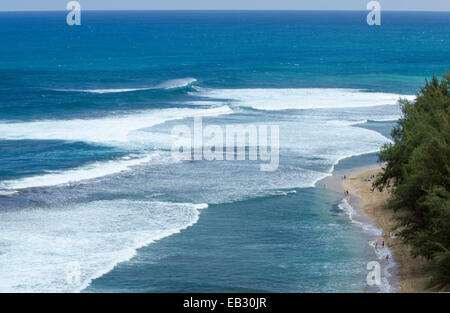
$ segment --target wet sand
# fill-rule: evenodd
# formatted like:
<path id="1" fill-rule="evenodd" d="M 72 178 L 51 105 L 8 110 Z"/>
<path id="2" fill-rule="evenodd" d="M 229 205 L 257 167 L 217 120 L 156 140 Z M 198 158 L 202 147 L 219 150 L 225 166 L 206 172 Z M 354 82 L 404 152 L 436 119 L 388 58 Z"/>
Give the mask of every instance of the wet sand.
<path id="1" fill-rule="evenodd" d="M 370 243 L 379 259 L 384 272 L 393 288 L 394 289 L 386 291 L 409 292 L 425 292 L 424 288 L 426 283 L 426 276 L 422 273 L 421 268 L 425 261 L 421 258 L 413 258 L 410 254 L 410 249 L 402 243 L 395 235 L 393 230 L 395 213 L 390 210 L 385 209 L 389 196 L 389 191 L 385 190 L 381 192 L 377 190 L 372 191 L 372 185 L 373 179 L 369 180 L 372 174 L 376 176 L 381 169 L 380 165 L 376 164 L 374 165 L 338 171 L 318 183 L 328 189 L 342 194 L 344 198 L 344 204 L 348 203 L 355 212 L 355 216 L 351 216 L 352 220 L 363 225 L 367 222 L 377 227 L 380 231 Z M 388 254 L 388 260 L 385 259 Z"/>

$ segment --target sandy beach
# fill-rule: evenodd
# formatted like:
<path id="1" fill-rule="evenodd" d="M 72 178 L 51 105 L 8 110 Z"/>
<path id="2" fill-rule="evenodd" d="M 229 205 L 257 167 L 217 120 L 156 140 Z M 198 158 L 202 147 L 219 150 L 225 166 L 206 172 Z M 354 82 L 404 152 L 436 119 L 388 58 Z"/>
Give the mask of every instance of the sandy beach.
<path id="1" fill-rule="evenodd" d="M 362 223 L 367 219 L 372 224 L 381 230 L 381 235 L 370 243 L 381 260 L 383 260 L 381 267 L 389 267 L 387 275 L 392 275 L 389 279 L 391 285 L 394 285 L 395 291 L 404 293 L 425 292 L 426 278 L 422 272 L 421 267 L 424 263 L 424 259 L 411 257 L 410 252 L 408 247 L 402 244 L 400 240 L 395 235 L 393 229 L 395 223 L 393 220 L 395 213 L 384 208 L 389 198 L 389 191 L 385 190 L 381 192 L 377 190 L 372 191 L 372 185 L 373 179 L 370 179 L 372 175 L 376 176 L 381 169 L 381 165 L 375 164 L 370 166 L 334 172 L 332 176 L 326 178 L 321 182 L 327 188 L 336 192 L 343 194 L 345 200 L 355 211 L 356 215 L 360 214 L 360 216 L 352 217 Z M 389 255 L 389 260 L 385 260 L 385 255 Z"/>

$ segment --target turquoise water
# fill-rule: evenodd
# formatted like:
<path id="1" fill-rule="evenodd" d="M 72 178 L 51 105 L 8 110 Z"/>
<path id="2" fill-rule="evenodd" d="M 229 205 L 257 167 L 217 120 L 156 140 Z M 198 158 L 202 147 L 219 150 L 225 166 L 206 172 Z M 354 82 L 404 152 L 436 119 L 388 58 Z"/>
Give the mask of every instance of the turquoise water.
<path id="1" fill-rule="evenodd" d="M 83 12 L 82 27 L 67 27 L 64 12 L 0 13 L 0 245 L 0 291 L 162 291 L 267 291 L 300 292 L 379 291 L 366 288 L 366 263 L 377 258 L 368 242 L 373 235 L 354 224 L 342 209 L 341 196 L 314 186 L 316 182 L 337 169 L 373 163 L 381 146 L 389 141 L 389 130 L 401 114 L 397 102 L 400 97 L 412 98 L 427 77 L 447 70 L 450 64 L 450 13 L 385 12 L 380 28 L 365 25 L 365 12 L 194 12 Z M 177 124 L 192 127 L 194 116 L 202 116 L 204 125 L 280 125 L 280 159 L 277 171 L 260 172 L 260 161 L 176 161 L 171 158 L 172 130 Z M 80 267 L 80 283 L 67 283 L 68 267 L 75 262 Z"/>
<path id="2" fill-rule="evenodd" d="M 115 270 L 97 280 L 85 291 L 91 291 L 184 292 L 198 291 L 203 292 L 219 291 L 226 292 L 302 292 L 306 291 L 321 292 L 347 292 L 362 291 L 365 274 L 366 259 L 371 257 L 371 251 L 364 236 L 356 230 L 337 206 L 340 199 L 338 195 L 329 194 L 321 189 L 306 188 L 284 196 L 267 197 L 225 204 L 213 205 L 203 211 L 197 224 L 179 234 L 174 235 L 140 250 L 137 256 L 128 262 L 120 264 Z M 123 277 L 133 277 L 133 283 L 124 283 Z"/>

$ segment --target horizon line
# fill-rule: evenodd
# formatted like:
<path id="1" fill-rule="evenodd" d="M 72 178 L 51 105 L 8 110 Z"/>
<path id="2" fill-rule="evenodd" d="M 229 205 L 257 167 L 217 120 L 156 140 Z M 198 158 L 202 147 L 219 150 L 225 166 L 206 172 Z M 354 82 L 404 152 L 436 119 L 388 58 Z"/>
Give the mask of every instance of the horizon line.
<path id="1" fill-rule="evenodd" d="M 371 10 L 363 9 L 82 9 L 82 11 L 99 12 L 170 12 L 216 12 L 240 12 L 238 11 L 259 12 L 269 11 L 276 12 L 344 12 L 368 12 Z M 8 12 L 12 13 L 19 12 L 67 12 L 70 10 L 60 9 L 41 9 L 35 10 L 31 9 L 19 10 L 4 10 L 0 9 L 0 12 Z M 450 10 L 432 10 L 412 9 L 408 10 L 396 9 L 391 9 L 387 10 L 382 10 L 382 12 L 429 12 L 450 13 Z"/>

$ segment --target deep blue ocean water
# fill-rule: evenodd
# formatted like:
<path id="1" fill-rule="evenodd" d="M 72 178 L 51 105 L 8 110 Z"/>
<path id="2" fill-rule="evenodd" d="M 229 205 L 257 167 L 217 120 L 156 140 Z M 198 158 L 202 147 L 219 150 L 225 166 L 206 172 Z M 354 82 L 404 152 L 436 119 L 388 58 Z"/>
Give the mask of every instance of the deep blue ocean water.
<path id="1" fill-rule="evenodd" d="M 450 68 L 450 13 L 424 12 L 382 12 L 382 26 L 368 27 L 365 12 L 254 12 L 250 11 L 132 12 L 82 12 L 82 26 L 67 26 L 64 12 L 0 12 L 0 291 L 134 291 L 169 292 L 198 291 L 349 292 L 378 291 L 366 287 L 366 263 L 377 258 L 367 242 L 374 236 L 350 221 L 341 204 L 342 196 L 314 186 L 318 180 L 330 174 L 341 159 L 338 169 L 373 163 L 381 146 L 389 141 L 389 131 L 401 114 L 397 100 L 401 97 L 412 99 L 426 79 Z M 175 162 L 171 158 L 172 128 L 180 124 L 192 126 L 194 116 L 202 116 L 204 124 L 228 125 L 267 124 L 280 126 L 280 162 L 276 172 L 261 172 L 257 161 L 205 161 Z M 66 275 L 74 266 L 80 270 L 80 283 L 69 284 Z"/>

